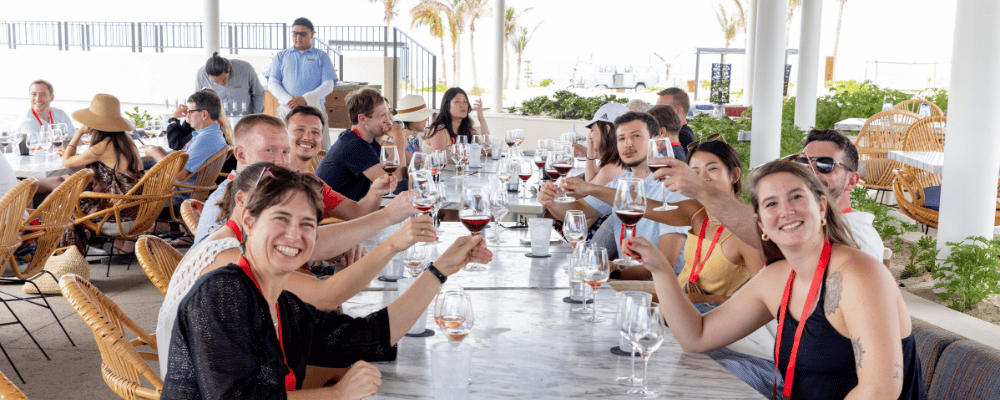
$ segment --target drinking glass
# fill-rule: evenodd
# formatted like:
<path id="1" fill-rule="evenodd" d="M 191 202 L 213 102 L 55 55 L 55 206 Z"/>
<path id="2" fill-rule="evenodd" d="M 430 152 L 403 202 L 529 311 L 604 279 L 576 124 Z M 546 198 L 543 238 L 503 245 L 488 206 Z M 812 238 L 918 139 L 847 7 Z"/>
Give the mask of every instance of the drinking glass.
<path id="1" fill-rule="evenodd" d="M 492 147 L 493 141 L 490 135 L 479 135 L 481 138 L 481 143 L 484 155 L 486 156 L 484 160 L 484 165 L 488 165 L 492 156 L 492 151 L 493 151 Z"/>
<path id="2" fill-rule="evenodd" d="M 408 172 L 414 172 L 420 170 L 431 170 L 431 157 L 429 153 L 416 152 L 412 154 L 408 168 Z"/>
<path id="3" fill-rule="evenodd" d="M 922 117 L 923 118 L 927 118 L 931 116 L 930 105 L 928 104 L 921 104 L 919 108 L 919 110 L 918 115 Z"/>
<path id="4" fill-rule="evenodd" d="M 544 172 L 544 167 L 548 158 L 549 150 L 543 147 L 539 147 L 535 149 L 534 159 L 534 163 L 538 168 L 540 173 L 539 176 L 539 180 L 541 181 L 545 179 Z M 545 141 L 543 140 L 539 140 L 539 146 Z"/>
<path id="5" fill-rule="evenodd" d="M 629 377 L 619 377 L 615 380 L 620 384 L 626 386 L 640 386 L 643 380 L 635 377 L 635 360 L 636 348 L 629 339 L 628 324 L 628 317 L 636 312 L 639 306 L 650 306 L 652 296 L 650 293 L 634 291 L 619 292 L 618 308 L 616 316 L 616 325 L 620 334 L 629 345 L 631 352 L 631 371 Z"/>
<path id="6" fill-rule="evenodd" d="M 626 178 L 619 181 L 614 200 L 613 208 L 617 216 L 621 221 L 623 225 L 623 242 L 633 237 L 633 231 L 635 226 L 643 217 L 646 207 L 646 201 L 644 184 L 643 180 L 635 178 Z M 633 266 L 641 265 L 641 263 L 628 256 L 614 260 L 614 264 L 623 268 Z"/>
<path id="7" fill-rule="evenodd" d="M 437 199 L 432 210 L 433 210 L 433 218 L 436 230 L 439 235 L 445 232 L 440 226 L 440 221 L 438 217 L 438 213 L 445 203 L 447 199 L 447 193 L 445 184 L 438 181 L 435 185 L 437 193 Z"/>
<path id="8" fill-rule="evenodd" d="M 29 151 L 29 154 L 34 154 L 38 150 L 40 145 L 39 134 L 34 133 L 30 133 L 25 136 L 25 143 Z"/>
<path id="9" fill-rule="evenodd" d="M 634 394 L 642 398 L 656 398 L 660 396 L 658 392 L 648 390 L 648 359 L 661 345 L 666 334 L 665 328 L 661 321 L 658 304 L 652 303 L 648 306 L 637 306 L 634 313 L 629 314 L 627 322 L 630 342 L 639 350 L 644 362 L 644 376 L 642 380 L 642 389 L 628 392 Z"/>
<path id="10" fill-rule="evenodd" d="M 439 292 L 435 305 L 435 310 L 434 319 L 437 324 L 451 341 L 462 341 L 470 332 L 474 324 L 474 315 L 472 307 L 471 299 L 467 293 L 460 289 Z"/>
<path id="11" fill-rule="evenodd" d="M 559 174 L 559 179 L 556 183 L 557 186 L 562 186 L 562 183 L 569 172 L 573 169 L 575 158 L 573 157 L 572 146 L 565 142 L 558 143 L 550 156 L 548 157 L 552 159 L 552 166 Z M 564 193 L 563 195 L 555 199 L 554 202 L 567 203 L 576 201 L 575 198 L 568 196 L 568 193 Z"/>
<path id="12" fill-rule="evenodd" d="M 54 124 L 52 130 L 51 143 L 53 149 L 57 150 L 61 148 L 66 138 L 66 134 L 62 127 L 66 124 Z"/>
<path id="13" fill-rule="evenodd" d="M 466 145 L 459 143 L 453 144 L 450 149 L 451 157 L 452 162 L 456 165 L 456 173 L 460 175 L 464 171 L 463 164 L 468 158 L 467 150 L 468 150 Z"/>
<path id="14" fill-rule="evenodd" d="M 10 138 L 11 152 L 15 154 L 19 154 L 19 145 L 25 138 L 26 133 L 19 128 L 15 128 L 12 133 Z"/>
<path id="15" fill-rule="evenodd" d="M 888 111 L 893 109 L 893 104 L 891 100 L 885 100 L 882 107 L 882 111 Z"/>
<path id="16" fill-rule="evenodd" d="M 531 198 L 527 194 L 527 182 L 531 177 L 533 173 L 532 162 L 527 160 L 523 160 L 519 162 L 518 169 L 518 176 L 522 182 L 522 187 L 524 188 L 519 195 L 519 197 L 526 198 Z"/>
<path id="17" fill-rule="evenodd" d="M 468 145 L 469 144 L 469 137 L 464 135 L 459 135 L 457 139 L 456 144 Z"/>
<path id="18" fill-rule="evenodd" d="M 568 273 L 571 290 L 571 299 L 576 300 L 582 300 L 581 306 L 570 309 L 573 313 L 584 314 L 593 314 L 587 303 L 588 303 L 592 290 L 577 273 L 575 266 L 582 260 L 586 246 L 597 246 L 594 244 L 587 244 L 582 247 L 575 250 L 570 253 L 570 261 L 566 269 Z"/>
<path id="19" fill-rule="evenodd" d="M 505 139 L 505 143 L 506 143 L 509 149 L 513 149 L 515 147 L 516 141 L 514 133 L 514 130 L 508 130 L 506 133 Z"/>
<path id="20" fill-rule="evenodd" d="M 513 164 L 509 158 L 505 158 L 500 160 L 498 166 L 496 175 L 505 188 L 507 183 L 518 171 L 520 167 L 516 164 Z"/>
<path id="21" fill-rule="evenodd" d="M 429 253 L 428 246 L 420 244 L 414 244 L 404 251 L 402 258 L 406 269 L 410 276 L 416 278 L 424 269 Z"/>
<path id="22" fill-rule="evenodd" d="M 42 125 L 38 137 L 39 143 L 39 147 L 43 150 L 46 156 L 52 152 L 48 151 L 52 148 L 52 141 L 54 134 L 54 125 Z"/>
<path id="23" fill-rule="evenodd" d="M 562 232 L 567 241 L 575 248 L 576 248 L 585 241 L 588 226 L 586 217 L 583 211 L 577 210 L 567 210 L 564 220 Z"/>
<path id="24" fill-rule="evenodd" d="M 431 171 L 433 173 L 435 181 L 440 181 L 440 172 L 446 167 L 448 159 L 447 151 L 443 150 L 434 150 L 432 154 Z"/>
<path id="25" fill-rule="evenodd" d="M 7 146 L 11 143 L 11 139 L 12 133 L 9 131 L 3 130 L 5 131 L 0 131 L 0 152 L 7 153 Z"/>
<path id="26" fill-rule="evenodd" d="M 395 146 L 382 146 L 381 151 L 380 160 L 382 169 L 388 174 L 393 174 L 398 169 L 400 162 L 398 151 Z"/>
<path id="27" fill-rule="evenodd" d="M 651 163 L 654 159 L 670 157 L 674 159 L 674 155 L 671 143 L 671 139 L 667 138 L 654 138 L 649 141 L 647 156 L 647 160 Z M 666 198 L 667 194 L 666 188 L 664 189 L 663 196 L 663 204 L 659 207 L 655 208 L 656 211 L 669 211 L 677 208 L 677 206 L 667 204 Z M 648 166 L 652 173 L 666 166 L 665 164 L 650 164 Z"/>
<path id="28" fill-rule="evenodd" d="M 248 105 L 249 104 L 245 101 L 241 101 L 243 102 L 240 102 L 240 108 L 239 117 L 243 117 L 249 114 Z"/>
<path id="29" fill-rule="evenodd" d="M 423 170 L 413 172 L 408 175 L 409 193 L 411 203 L 420 211 L 424 214 L 429 216 L 432 209 L 437 201 L 437 185 L 435 185 L 429 171 Z"/>
<path id="30" fill-rule="evenodd" d="M 505 215 L 509 212 L 509 205 L 505 186 L 498 189 L 492 190 L 489 195 L 489 206 L 490 212 L 494 219 L 495 224 L 494 235 L 490 238 L 490 242 L 498 244 L 506 242 L 500 236 L 500 222 Z"/>
<path id="31" fill-rule="evenodd" d="M 459 219 L 472 235 L 479 235 L 484 230 L 490 219 L 490 211 L 489 197 L 484 187 L 467 187 L 462 189 L 461 202 L 459 209 Z M 467 271 L 479 271 L 488 269 L 487 265 L 476 263 L 468 263 L 464 269 Z"/>
<path id="32" fill-rule="evenodd" d="M 610 264 L 608 260 L 607 252 L 605 248 L 598 246 L 588 246 L 577 260 L 577 262 L 574 266 L 574 270 L 593 290 L 591 308 L 594 310 L 590 316 L 584 316 L 583 319 L 589 322 L 598 323 L 606 321 L 605 317 L 596 315 L 596 297 L 597 289 L 607 281 L 610 271 Z"/>
<path id="33" fill-rule="evenodd" d="M 91 141 L 91 134 L 88 132 L 84 132 L 81 136 L 81 140 L 85 145 L 89 145 Z"/>

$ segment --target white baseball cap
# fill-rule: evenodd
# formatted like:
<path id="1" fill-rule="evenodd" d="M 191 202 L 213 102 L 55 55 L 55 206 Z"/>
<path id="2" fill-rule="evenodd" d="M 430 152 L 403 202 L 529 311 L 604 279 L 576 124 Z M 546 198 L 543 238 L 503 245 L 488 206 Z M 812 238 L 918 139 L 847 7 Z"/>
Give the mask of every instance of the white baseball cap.
<path id="1" fill-rule="evenodd" d="M 615 102 L 610 102 L 600 107 L 591 120 L 584 126 L 588 128 L 596 122 L 602 121 L 614 124 L 616 119 L 629 111 L 625 105 Z"/>

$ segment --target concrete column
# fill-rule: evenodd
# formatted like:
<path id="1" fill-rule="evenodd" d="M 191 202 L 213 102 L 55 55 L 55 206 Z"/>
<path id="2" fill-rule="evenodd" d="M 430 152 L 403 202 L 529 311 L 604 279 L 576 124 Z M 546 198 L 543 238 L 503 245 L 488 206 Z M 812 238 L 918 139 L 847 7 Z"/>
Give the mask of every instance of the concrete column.
<path id="1" fill-rule="evenodd" d="M 794 123 L 801 130 L 811 129 L 815 126 L 816 114 L 817 84 L 820 59 L 820 41 L 822 0 L 806 0 L 802 2 L 801 25 L 801 31 L 799 49 L 799 61 L 796 88 L 796 103 Z"/>
<path id="2" fill-rule="evenodd" d="M 785 50 L 784 45 L 786 0 L 758 0 L 758 6 L 755 54 L 753 108 L 751 151 L 749 167 L 753 168 L 779 157 L 782 109 L 784 67 L 783 63 Z"/>
<path id="3" fill-rule="evenodd" d="M 991 238 L 993 234 L 998 173 L 1000 166 L 1000 127 L 993 118 L 1000 88 L 1000 40 L 1000 12 L 992 0 L 958 0 L 954 36 L 945 156 L 946 161 L 942 176 L 942 191 L 937 242 L 941 250 L 940 257 L 946 257 L 951 252 L 945 242 L 957 242 L 974 235 Z"/>
<path id="4" fill-rule="evenodd" d="M 220 52 L 220 31 L 219 0 L 203 0 L 204 7 L 203 24 L 203 45 L 206 60 L 212 56 L 214 52 Z"/>
<path id="5" fill-rule="evenodd" d="M 505 12 L 506 9 L 504 0 L 496 0 L 494 9 L 495 21 L 495 32 L 496 36 L 495 43 L 496 61 L 494 64 L 494 83 L 493 88 L 494 102 L 493 109 L 495 113 L 501 113 L 503 105 L 502 103 L 503 97 L 503 69 L 504 61 L 503 56 L 505 43 L 504 38 Z"/>
<path id="6" fill-rule="evenodd" d="M 745 68 L 744 91 L 744 98 L 748 106 L 753 106 L 754 78 L 756 32 L 756 24 L 758 0 L 748 0 L 746 12 L 746 25 Z"/>

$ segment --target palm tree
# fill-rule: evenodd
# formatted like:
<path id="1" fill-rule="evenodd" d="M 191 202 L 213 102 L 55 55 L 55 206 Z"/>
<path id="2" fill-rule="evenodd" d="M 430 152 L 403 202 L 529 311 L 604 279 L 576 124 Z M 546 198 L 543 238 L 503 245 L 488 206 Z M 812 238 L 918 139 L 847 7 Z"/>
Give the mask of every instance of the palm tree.
<path id="1" fill-rule="evenodd" d="M 742 32 L 746 42 L 747 36 L 747 23 L 745 11 L 741 0 L 733 0 L 734 3 L 737 9 L 735 13 L 736 26 L 738 30 Z M 746 46 L 744 43 L 744 47 Z"/>
<path id="2" fill-rule="evenodd" d="M 797 9 L 801 7 L 802 3 L 802 0 L 789 0 L 786 15 L 786 36 L 785 47 L 787 50 L 789 41 L 791 22 L 794 14 Z"/>
<path id="3" fill-rule="evenodd" d="M 839 40 L 841 29 L 842 18 L 844 6 L 847 0 L 839 0 L 839 9 L 835 39 L 834 47 L 833 52 L 834 65 L 833 72 L 835 79 L 836 70 L 836 66 L 838 61 L 837 54 L 838 54 Z"/>
<path id="4" fill-rule="evenodd" d="M 473 88 L 478 88 L 478 83 L 475 58 L 474 45 L 475 24 L 476 20 L 491 15 L 493 11 L 489 8 L 488 4 L 490 0 L 464 0 L 465 4 L 464 11 L 469 22 L 470 42 L 470 48 L 472 65 L 473 83 L 474 81 Z"/>
<path id="5" fill-rule="evenodd" d="M 503 47 L 505 68 L 503 85 L 504 89 L 508 88 L 509 74 L 509 67 L 508 44 L 511 43 L 516 31 L 520 26 L 519 20 L 524 14 L 533 9 L 533 7 L 527 8 L 517 13 L 513 7 L 508 7 L 505 11 L 505 23 L 503 35 L 504 35 L 504 49 Z"/>
<path id="6" fill-rule="evenodd" d="M 715 10 L 716 16 L 725 38 L 725 47 L 729 49 L 732 39 L 734 39 L 737 33 L 738 22 L 736 15 L 726 14 L 723 4 L 718 4 L 718 10 Z M 725 54 L 723 54 L 720 61 L 725 64 Z"/>
<path id="7" fill-rule="evenodd" d="M 412 20 L 411 24 L 411 28 L 427 25 L 432 36 L 439 38 L 441 49 L 442 78 L 446 87 L 447 85 L 447 70 L 446 66 L 444 34 L 445 32 L 445 22 L 442 17 L 439 9 L 431 2 L 422 1 L 412 8 L 410 12 Z M 434 82 L 435 86 L 438 83 Z"/>
<path id="8" fill-rule="evenodd" d="M 370 0 L 368 1 L 373 4 L 379 1 L 381 1 L 385 8 L 385 13 L 384 20 L 386 24 L 387 39 L 388 41 L 388 33 L 391 28 L 391 22 L 398 13 L 395 7 L 399 4 L 399 0 Z"/>
<path id="9" fill-rule="evenodd" d="M 515 77 L 515 90 L 519 90 L 522 56 L 534 33 L 541 24 L 541 22 L 532 29 L 530 33 L 528 31 L 525 27 L 519 25 L 515 31 L 515 33 L 510 39 L 510 43 L 512 48 L 517 55 L 517 74 Z"/>

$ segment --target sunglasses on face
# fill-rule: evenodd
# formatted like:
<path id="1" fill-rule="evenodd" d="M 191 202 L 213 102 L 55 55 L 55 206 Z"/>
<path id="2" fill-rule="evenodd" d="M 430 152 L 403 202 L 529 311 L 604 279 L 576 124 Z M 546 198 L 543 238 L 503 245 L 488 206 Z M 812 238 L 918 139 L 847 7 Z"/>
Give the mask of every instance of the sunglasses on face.
<path id="1" fill-rule="evenodd" d="M 830 157 L 807 157 L 801 153 L 793 155 L 795 158 L 788 160 L 794 162 L 812 167 L 817 173 L 827 174 L 832 172 L 838 164 L 842 166 L 849 171 L 853 171 L 853 169 L 843 163 L 837 161 Z"/>
<path id="2" fill-rule="evenodd" d="M 309 32 L 305 31 L 301 32 L 297 32 L 293 31 L 292 33 L 293 37 L 303 37 L 307 36 Z"/>

